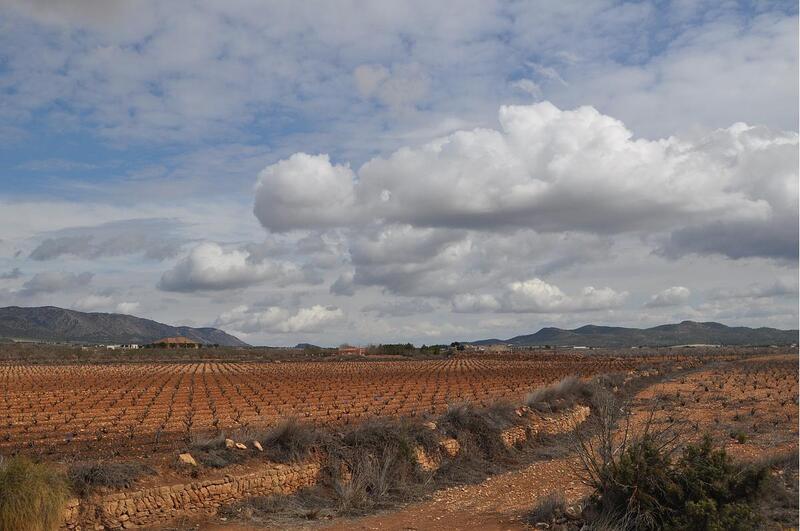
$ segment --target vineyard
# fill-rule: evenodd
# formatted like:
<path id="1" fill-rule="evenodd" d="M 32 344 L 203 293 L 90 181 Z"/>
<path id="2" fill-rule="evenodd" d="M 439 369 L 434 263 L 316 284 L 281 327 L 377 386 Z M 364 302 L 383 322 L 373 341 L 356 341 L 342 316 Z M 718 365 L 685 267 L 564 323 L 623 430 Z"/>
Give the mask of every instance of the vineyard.
<path id="1" fill-rule="evenodd" d="M 288 416 L 316 424 L 354 423 L 375 416 L 421 416 L 441 413 L 451 404 L 473 402 L 485 404 L 501 400 L 519 401 L 530 391 L 572 374 L 584 377 L 605 373 L 630 371 L 645 364 L 691 363 L 691 358 L 679 355 L 652 357 L 579 356 L 562 354 L 505 360 L 482 358 L 441 360 L 381 362 L 375 361 L 264 363 L 165 363 L 82 365 L 0 365 L 0 450 L 75 455 L 86 453 L 106 453 L 112 448 L 115 456 L 132 450 L 157 451 L 198 435 L 269 426 Z"/>
<path id="2" fill-rule="evenodd" d="M 734 455 L 754 457 L 765 448 L 775 448 L 787 444 L 796 446 L 798 435 L 798 367 L 796 354 L 787 354 L 782 356 L 756 357 L 727 364 L 723 367 L 712 367 L 650 387 L 639 397 L 645 400 L 640 417 L 646 417 L 654 400 L 661 408 L 658 419 L 666 423 L 675 418 L 691 421 L 696 435 L 708 433 L 720 441 L 734 443 L 731 450 Z"/>

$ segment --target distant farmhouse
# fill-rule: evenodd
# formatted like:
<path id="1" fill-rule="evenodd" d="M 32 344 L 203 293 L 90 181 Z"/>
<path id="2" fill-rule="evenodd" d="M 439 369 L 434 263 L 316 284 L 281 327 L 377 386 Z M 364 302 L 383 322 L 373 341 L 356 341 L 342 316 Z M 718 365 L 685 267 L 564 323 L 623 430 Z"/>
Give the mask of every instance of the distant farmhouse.
<path id="1" fill-rule="evenodd" d="M 148 345 L 145 346 L 148 348 L 168 348 L 172 349 L 185 348 L 200 348 L 202 344 L 181 336 L 174 337 L 170 337 L 159 339 Z"/>

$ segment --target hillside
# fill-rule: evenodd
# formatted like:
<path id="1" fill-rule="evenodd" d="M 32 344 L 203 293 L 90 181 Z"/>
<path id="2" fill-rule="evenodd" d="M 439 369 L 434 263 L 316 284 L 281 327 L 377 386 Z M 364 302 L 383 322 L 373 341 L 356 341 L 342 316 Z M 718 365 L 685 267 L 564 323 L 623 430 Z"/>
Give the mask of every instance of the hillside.
<path id="1" fill-rule="evenodd" d="M 171 326 L 151 320 L 128 315 L 103 313 L 88 313 L 48 306 L 44 307 L 11 307 L 0 308 L 0 338 L 68 342 L 97 343 L 132 343 L 145 344 L 164 337 L 183 336 L 200 343 L 227 346 L 249 346 L 239 339 L 216 328 L 195 328 L 183 326 Z"/>
<path id="2" fill-rule="evenodd" d="M 473 342 L 473 344 L 483 345 L 505 343 L 521 346 L 542 346 L 547 345 L 560 346 L 617 347 L 682 345 L 691 344 L 749 345 L 790 344 L 798 342 L 798 330 L 782 330 L 770 328 L 729 327 L 720 323 L 684 321 L 677 324 L 667 324 L 645 329 L 589 325 L 571 330 L 566 330 L 552 327 L 544 328 L 533 334 L 521 335 L 505 340 L 490 339 Z"/>

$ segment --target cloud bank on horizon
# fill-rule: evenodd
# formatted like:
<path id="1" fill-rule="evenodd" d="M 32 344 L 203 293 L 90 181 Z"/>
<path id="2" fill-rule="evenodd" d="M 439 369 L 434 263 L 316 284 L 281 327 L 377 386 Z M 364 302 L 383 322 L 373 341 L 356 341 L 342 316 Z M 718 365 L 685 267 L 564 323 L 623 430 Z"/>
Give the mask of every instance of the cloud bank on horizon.
<path id="1" fill-rule="evenodd" d="M 248 2 L 81 2 L 6 2 L 0 14 L 0 304 L 57 305 L 83 310 L 131 312 L 170 323 L 219 326 L 249 342 L 270 344 L 414 341 L 418 343 L 510 336 L 551 325 L 569 327 L 588 323 L 642 326 L 687 319 L 796 328 L 798 292 L 798 57 L 796 4 L 624 3 L 607 1 L 528 4 L 465 1 L 462 10 L 430 2 L 283 4 Z"/>

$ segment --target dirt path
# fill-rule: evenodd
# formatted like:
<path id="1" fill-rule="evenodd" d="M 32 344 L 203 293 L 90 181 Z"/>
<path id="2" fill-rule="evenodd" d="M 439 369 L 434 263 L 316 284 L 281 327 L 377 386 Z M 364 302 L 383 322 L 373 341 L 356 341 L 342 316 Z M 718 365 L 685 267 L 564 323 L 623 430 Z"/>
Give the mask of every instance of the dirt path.
<path id="1" fill-rule="evenodd" d="M 579 482 L 574 473 L 574 464 L 564 459 L 556 459 L 532 464 L 523 469 L 492 476 L 479 484 L 448 488 L 435 493 L 430 499 L 376 514 L 358 518 L 339 518 L 330 522 L 310 522 L 306 524 L 263 526 L 251 526 L 246 524 L 218 522 L 201 528 L 216 531 L 235 531 L 273 529 L 323 529 L 333 531 L 366 530 L 423 530 L 437 531 L 470 530 L 492 531 L 525 529 L 525 517 L 538 500 L 553 491 L 562 491 L 569 502 L 577 501 L 587 493 L 587 489 Z"/>
<path id="2" fill-rule="evenodd" d="M 479 529 L 485 531 L 523 529 L 525 517 L 537 500 L 553 491 L 561 491 L 571 503 L 586 494 L 586 489 L 574 476 L 574 466 L 564 458 L 533 464 L 521 470 L 509 472 L 488 478 L 481 484 L 456 487 L 437 492 L 430 500 L 413 504 L 399 510 L 357 519 L 339 520 L 323 528 L 333 530 L 359 529 L 364 530 L 430 530 L 434 531 Z"/>

